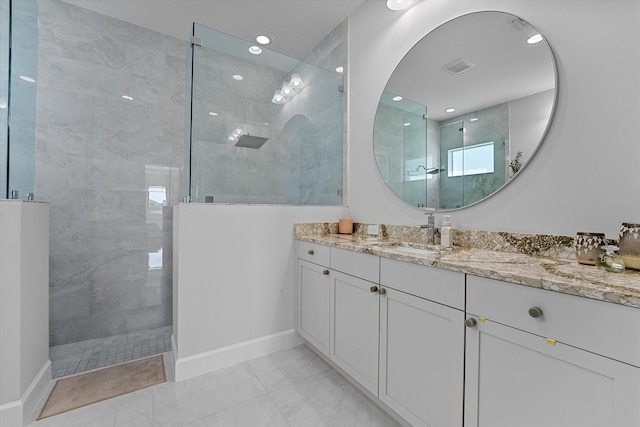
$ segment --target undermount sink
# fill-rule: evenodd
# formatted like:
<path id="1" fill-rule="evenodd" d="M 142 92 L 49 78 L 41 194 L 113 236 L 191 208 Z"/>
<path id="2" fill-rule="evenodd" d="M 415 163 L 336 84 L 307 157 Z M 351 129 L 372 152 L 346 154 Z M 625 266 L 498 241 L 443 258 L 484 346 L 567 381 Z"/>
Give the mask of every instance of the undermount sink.
<path id="1" fill-rule="evenodd" d="M 435 249 L 428 249 L 412 247 L 404 246 L 397 246 L 392 248 L 392 249 L 397 251 L 420 255 L 427 255 L 439 253 L 439 250 Z"/>
<path id="2" fill-rule="evenodd" d="M 396 252 L 400 252 L 408 254 L 419 255 L 430 255 L 440 253 L 440 248 L 434 245 L 426 245 L 424 246 L 416 244 L 398 243 L 396 242 L 382 243 L 375 246 L 377 246 L 384 250 L 391 250 Z"/>

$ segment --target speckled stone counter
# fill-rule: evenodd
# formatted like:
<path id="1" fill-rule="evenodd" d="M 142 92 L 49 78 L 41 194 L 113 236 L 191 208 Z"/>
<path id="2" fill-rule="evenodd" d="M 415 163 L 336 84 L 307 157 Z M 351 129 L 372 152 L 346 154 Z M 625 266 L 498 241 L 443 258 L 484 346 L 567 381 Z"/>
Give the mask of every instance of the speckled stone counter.
<path id="1" fill-rule="evenodd" d="M 453 237 L 454 248 L 446 248 L 426 245 L 426 232 L 417 231 L 414 227 L 381 225 L 379 235 L 374 237 L 366 234 L 366 224 L 355 224 L 353 235 L 337 234 L 337 223 L 295 224 L 294 235 L 296 239 L 448 270 L 589 298 L 640 308 L 640 271 L 628 270 L 623 273 L 609 273 L 597 267 L 578 264 L 575 258 L 572 237 L 513 233 L 454 230 Z M 439 243 L 439 234 L 436 228 L 436 243 Z"/>

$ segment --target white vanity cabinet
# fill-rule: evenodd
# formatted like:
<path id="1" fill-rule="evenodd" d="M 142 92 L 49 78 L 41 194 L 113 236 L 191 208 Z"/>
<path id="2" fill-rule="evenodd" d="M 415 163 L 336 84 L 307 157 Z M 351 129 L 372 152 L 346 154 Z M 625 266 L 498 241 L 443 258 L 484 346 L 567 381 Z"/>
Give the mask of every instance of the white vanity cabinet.
<path id="1" fill-rule="evenodd" d="M 425 426 L 458 427 L 462 425 L 464 357 L 464 323 L 465 281 L 464 274 L 422 266 L 381 257 L 381 275 L 380 358 L 380 375 L 379 398 L 414 426 Z"/>
<path id="2" fill-rule="evenodd" d="M 467 280 L 467 310 L 464 427 L 563 427 L 570 426 L 593 427 L 623 427 L 640 426 L 640 310 L 618 305 L 468 275 Z"/>
<path id="3" fill-rule="evenodd" d="M 329 357 L 330 333 L 330 292 L 329 247 L 306 242 L 298 241 L 297 280 L 297 329 L 298 333 L 325 355 Z"/>
<path id="4" fill-rule="evenodd" d="M 330 359 L 375 396 L 378 390 L 379 311 L 380 312 L 378 279 L 379 271 L 379 257 L 356 252 L 331 248 L 330 329 Z"/>

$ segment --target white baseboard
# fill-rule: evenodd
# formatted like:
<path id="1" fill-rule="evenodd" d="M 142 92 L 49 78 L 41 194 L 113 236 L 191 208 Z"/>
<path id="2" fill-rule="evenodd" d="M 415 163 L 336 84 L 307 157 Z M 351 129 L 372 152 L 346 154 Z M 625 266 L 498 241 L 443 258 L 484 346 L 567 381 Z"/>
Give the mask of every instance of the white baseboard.
<path id="1" fill-rule="evenodd" d="M 227 367 L 255 358 L 260 357 L 301 344 L 303 341 L 294 329 L 291 329 L 240 343 L 186 357 L 179 358 L 176 350 L 174 350 L 175 372 L 175 381 L 180 381 Z M 173 348 L 176 349 L 175 342 L 172 342 Z"/>
<path id="2" fill-rule="evenodd" d="M 37 416 L 39 411 L 44 404 L 53 385 L 51 363 L 48 359 L 29 386 L 20 400 L 15 401 L 0 405 L 0 425 L 5 426 L 25 426 L 34 420 Z"/>

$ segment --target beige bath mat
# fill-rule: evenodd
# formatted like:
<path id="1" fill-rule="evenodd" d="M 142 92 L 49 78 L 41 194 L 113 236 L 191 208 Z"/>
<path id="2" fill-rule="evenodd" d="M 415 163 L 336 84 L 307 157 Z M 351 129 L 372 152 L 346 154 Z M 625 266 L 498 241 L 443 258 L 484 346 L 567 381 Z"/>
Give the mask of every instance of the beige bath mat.
<path id="1" fill-rule="evenodd" d="M 166 381 L 163 357 L 160 355 L 107 368 L 63 379 L 57 381 L 38 418 L 42 419 L 138 390 L 158 384 Z"/>

